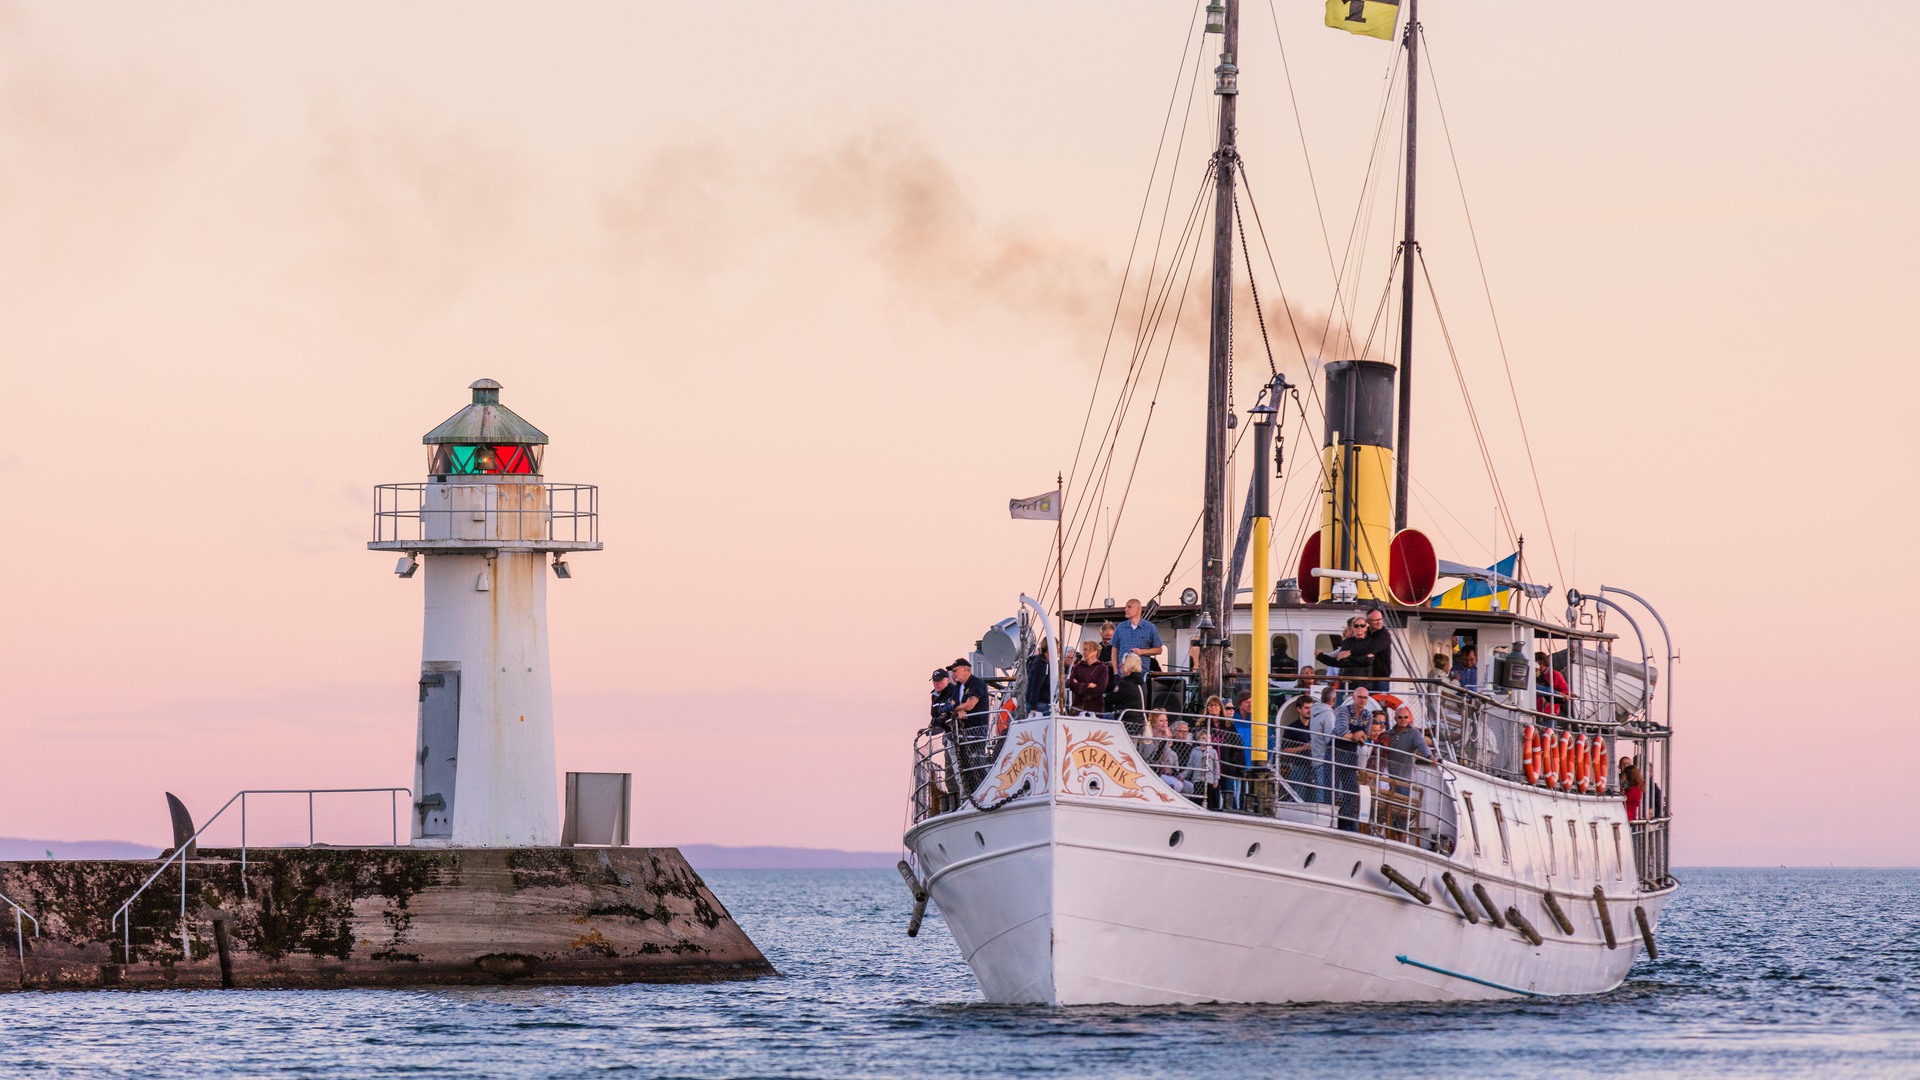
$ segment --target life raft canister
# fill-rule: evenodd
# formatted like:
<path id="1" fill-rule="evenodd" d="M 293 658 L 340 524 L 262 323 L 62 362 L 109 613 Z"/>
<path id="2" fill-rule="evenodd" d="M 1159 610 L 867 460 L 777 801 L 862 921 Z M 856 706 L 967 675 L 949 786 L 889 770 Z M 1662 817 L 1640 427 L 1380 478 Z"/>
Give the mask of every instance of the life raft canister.
<path id="1" fill-rule="evenodd" d="M 1538 730 L 1530 724 L 1525 730 L 1524 751 L 1523 757 L 1525 777 L 1530 784 L 1539 784 L 1544 771 L 1543 757 Z"/>

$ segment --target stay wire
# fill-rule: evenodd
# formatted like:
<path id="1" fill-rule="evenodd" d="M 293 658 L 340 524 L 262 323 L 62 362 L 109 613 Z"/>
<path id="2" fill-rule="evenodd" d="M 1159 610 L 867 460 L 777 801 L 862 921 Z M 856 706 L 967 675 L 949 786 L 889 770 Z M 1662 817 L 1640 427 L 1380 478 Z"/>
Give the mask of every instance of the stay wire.
<path id="1" fill-rule="evenodd" d="M 1383 91 L 1369 158 L 1364 172 L 1362 189 L 1357 198 L 1355 212 L 1349 228 L 1349 233 L 1336 274 L 1336 288 L 1345 281 L 1356 250 L 1364 247 L 1362 224 L 1369 219 L 1365 213 L 1378 186 L 1378 161 L 1386 119 L 1390 113 L 1394 88 L 1399 81 L 1401 50 L 1395 49 Z M 1324 354 L 1327 336 L 1333 331 L 1330 323 L 1323 333 L 1317 349 Z"/>
<path id="2" fill-rule="evenodd" d="M 1436 107 L 1442 122 L 1443 135 L 1446 140 L 1460 198 L 1496 338 L 1539 505 L 1554 561 L 1556 572 L 1563 583 L 1571 583 L 1562 566 L 1527 428 L 1524 413 L 1521 409 L 1513 373 L 1493 299 L 1485 266 L 1464 187 L 1464 183 L 1451 137 L 1426 35 L 1423 26 L 1418 33 L 1420 46 L 1428 64 L 1428 85 L 1433 91 Z"/>
<path id="3" fill-rule="evenodd" d="M 1423 255 L 1415 250 L 1420 259 L 1420 267 L 1443 339 L 1458 383 L 1474 435 L 1495 496 L 1497 511 L 1506 525 L 1510 537 L 1518 535 L 1507 500 L 1502 489 L 1492 456 L 1468 388 L 1451 335 L 1442 311 Z"/>
<path id="4" fill-rule="evenodd" d="M 1165 138 L 1170 126 L 1172 112 L 1179 97 L 1179 85 L 1186 77 L 1187 58 L 1190 49 L 1196 58 L 1195 68 L 1196 78 L 1200 67 L 1199 57 L 1203 55 L 1204 37 L 1198 37 L 1192 32 L 1198 21 L 1201 5 L 1200 0 L 1196 0 L 1176 71 L 1176 78 L 1170 89 L 1169 100 L 1163 120 L 1163 125 L 1156 146 L 1156 153 L 1137 217 L 1135 229 L 1103 348 L 1100 363 L 1076 446 L 1076 450 L 1072 465 L 1067 473 L 1069 490 L 1077 476 L 1079 462 L 1085 446 L 1085 436 L 1090 426 L 1090 420 L 1099 395 L 1099 389 L 1110 354 L 1119 315 L 1123 307 L 1134 261 L 1138 249 L 1146 212 L 1151 200 L 1160 165 L 1165 153 Z M 1170 201 L 1173 188 L 1170 177 L 1168 188 L 1168 201 Z M 1163 207 L 1161 236 L 1164 232 L 1165 211 Z M 1187 121 L 1183 118 L 1182 135 L 1183 141 Z M 1062 490 L 1062 498 L 1066 498 L 1066 491 Z M 1044 596 L 1044 588 L 1039 595 Z"/>
<path id="5" fill-rule="evenodd" d="M 1094 485 L 1096 496 L 1089 506 L 1103 502 L 1117 451 L 1119 437 L 1124 428 L 1124 419 L 1139 388 L 1139 380 L 1154 341 L 1158 339 L 1160 326 L 1165 317 L 1169 300 L 1174 294 L 1173 285 L 1181 259 L 1177 258 L 1163 279 L 1142 339 L 1138 341 L 1121 397 L 1116 400 L 1114 413 L 1102 442 L 1104 449 L 1099 466 L 1089 474 L 1088 483 Z M 1203 176 L 1177 250 L 1186 254 L 1189 236 L 1194 240 L 1193 257 L 1188 259 L 1188 270 L 1178 295 L 1183 306 L 1201 236 L 1197 223 L 1203 215 L 1204 197 L 1212 176 L 1210 168 Z M 1074 558 L 1078 559 L 1082 536 L 1091 544 L 1090 516 L 1079 519 L 1079 525 L 1071 534 L 1069 546 Z M 1177 329 L 1179 311 L 1176 307 L 1173 326 L 1169 330 L 1167 348 L 1170 352 Z M 1081 579 L 1083 585 L 1088 564 L 1083 564 Z M 1164 355 L 1161 364 L 1161 379 L 1164 375 L 1166 359 Z M 1151 407 L 1146 425 L 1151 426 Z"/>
<path id="6" fill-rule="evenodd" d="M 1335 287 L 1331 308 L 1341 314 L 1349 349 L 1353 349 L 1352 330 L 1352 316 L 1341 288 L 1323 208 L 1312 166 L 1287 57 L 1273 0 L 1268 0 L 1268 6 L 1282 65 L 1283 73 L 1302 151 L 1303 161 L 1316 211 L 1316 221 L 1321 233 L 1330 271 L 1334 271 Z M 1303 361 L 1306 352 L 1302 349 Z M 1248 199 L 1252 204 L 1251 192 Z"/>
<path id="7" fill-rule="evenodd" d="M 1104 477 L 1109 473 L 1134 390 L 1165 310 L 1165 291 L 1177 270 L 1171 267 L 1157 291 L 1153 281 L 1153 268 L 1157 266 L 1173 189 L 1170 175 L 1168 193 L 1146 282 L 1142 291 L 1142 313 L 1130 354 L 1129 367 L 1099 443 L 1101 458 L 1098 464 L 1091 467 L 1085 483 L 1093 485 L 1095 473 Z M 1100 482 L 1101 494 L 1092 500 L 1077 500 L 1068 530 L 1071 549 L 1077 553 L 1083 534 L 1091 540 L 1092 508 L 1100 504 L 1104 496 L 1104 479 Z M 1193 229 L 1204 205 L 1204 196 L 1213 173 L 1210 159 L 1175 250 L 1184 250 L 1187 234 Z M 1196 63 L 1186 116 L 1190 117 L 1193 92 L 1199 81 L 1200 66 Z M 1183 119 L 1177 150 L 1184 145 L 1187 121 Z M 1053 565 L 1050 561 L 1043 569 L 1043 582 L 1050 580 Z"/>
<path id="8" fill-rule="evenodd" d="M 1131 489 L 1144 450 L 1144 446 L 1157 405 L 1157 397 L 1164 383 L 1164 378 L 1173 347 L 1180 315 L 1183 311 L 1186 297 L 1191 291 L 1191 277 L 1198 263 L 1199 242 L 1203 237 L 1196 229 L 1194 243 L 1194 256 L 1188 260 L 1188 271 L 1179 293 L 1179 299 L 1174 308 L 1173 317 L 1149 406 L 1140 434 L 1116 515 L 1115 529 L 1123 521 L 1130 498 Z M 1075 595 L 1084 595 L 1085 575 L 1091 560 L 1083 564 L 1081 578 Z"/>
<path id="9" fill-rule="evenodd" d="M 1094 498 L 1081 500 L 1067 530 L 1068 549 L 1077 555 L 1083 536 L 1091 542 L 1091 528 L 1095 519 L 1092 508 L 1100 505 L 1129 409 L 1162 320 L 1179 262 L 1179 257 L 1156 286 L 1149 286 L 1147 303 L 1151 316 L 1131 348 L 1128 368 L 1100 439 L 1099 452 L 1085 479 L 1085 485 L 1093 489 Z M 1213 175 L 1210 166 L 1203 174 L 1175 251 L 1185 253 L 1188 236 L 1197 235 L 1197 224 L 1203 212 L 1205 194 Z M 1042 574 L 1043 585 L 1051 580 L 1053 567 L 1050 559 Z"/>
<path id="10" fill-rule="evenodd" d="M 1279 374 L 1273 355 L 1260 300 L 1244 224 L 1244 218 L 1239 212 L 1237 187 L 1233 196 L 1233 208 L 1244 264 L 1246 268 L 1249 290 L 1263 342 L 1263 346 L 1272 377 L 1278 378 Z"/>

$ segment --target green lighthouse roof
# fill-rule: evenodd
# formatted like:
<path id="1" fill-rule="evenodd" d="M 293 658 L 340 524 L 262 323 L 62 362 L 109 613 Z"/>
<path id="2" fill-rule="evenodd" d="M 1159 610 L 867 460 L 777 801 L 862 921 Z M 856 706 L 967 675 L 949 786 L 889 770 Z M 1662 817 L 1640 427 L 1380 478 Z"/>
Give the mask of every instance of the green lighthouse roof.
<path id="1" fill-rule="evenodd" d="M 423 444 L 508 445 L 544 445 L 549 441 L 546 435 L 499 402 L 501 383 L 483 378 L 471 384 L 473 402 L 423 436 Z"/>

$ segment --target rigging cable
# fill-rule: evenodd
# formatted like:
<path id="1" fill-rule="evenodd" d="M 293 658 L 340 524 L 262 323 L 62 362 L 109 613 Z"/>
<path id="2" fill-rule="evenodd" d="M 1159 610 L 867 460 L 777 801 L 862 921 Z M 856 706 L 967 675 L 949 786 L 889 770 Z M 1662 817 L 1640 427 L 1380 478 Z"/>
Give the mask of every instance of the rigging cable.
<path id="1" fill-rule="evenodd" d="M 1091 545 L 1092 507 L 1103 501 L 1106 480 L 1132 398 L 1165 311 L 1167 291 L 1177 270 L 1178 258 L 1157 291 L 1152 280 L 1162 240 L 1157 240 L 1153 258 L 1149 265 L 1148 281 L 1143 290 L 1141 327 L 1137 327 L 1128 369 L 1099 443 L 1100 463 L 1090 467 L 1085 483 L 1092 485 L 1097 472 L 1101 477 L 1094 500 L 1079 500 L 1067 531 L 1070 549 L 1078 552 L 1083 535 Z M 1213 174 L 1209 160 L 1175 251 L 1184 250 L 1187 236 L 1195 227 L 1202 210 L 1207 186 Z M 1164 207 L 1159 234 L 1164 238 L 1166 217 L 1170 211 L 1172 180 L 1170 176 L 1167 203 Z M 1043 584 L 1051 580 L 1053 567 L 1050 562 L 1043 570 Z M 1196 64 L 1194 86 L 1198 85 L 1199 68 Z M 1181 139 L 1183 143 L 1186 126 L 1183 121 Z M 1190 115 L 1192 93 L 1190 89 L 1188 111 Z"/>
<path id="2" fill-rule="evenodd" d="M 1173 321 L 1169 328 L 1167 339 L 1147 415 L 1143 423 L 1118 510 L 1117 519 L 1123 521 L 1132 486 L 1144 449 L 1144 444 L 1152 422 L 1157 401 L 1174 343 L 1180 315 L 1184 309 L 1185 299 L 1191 291 L 1191 277 L 1198 263 L 1198 251 L 1203 234 L 1197 228 L 1194 232 L 1194 256 L 1188 260 L 1187 276 L 1182 284 L 1179 301 L 1174 306 Z M 1076 595 L 1083 593 L 1088 564 L 1083 564 L 1081 578 L 1076 588 Z M 1104 480 L 1101 487 L 1104 493 L 1105 484 Z"/>
<path id="3" fill-rule="evenodd" d="M 1442 121 L 1443 134 L 1446 139 L 1466 222 L 1487 299 L 1489 311 L 1527 458 L 1556 570 L 1562 582 L 1570 582 L 1561 564 L 1557 543 L 1548 512 L 1523 413 L 1520 408 L 1515 381 L 1505 345 L 1466 195 L 1462 178 L 1433 67 L 1433 63 L 1423 27 L 1418 35 L 1428 66 L 1428 84 L 1433 90 L 1436 107 Z"/>
<path id="4" fill-rule="evenodd" d="M 1144 363 L 1150 355 L 1151 343 L 1158 339 L 1160 326 L 1165 317 L 1180 259 L 1177 258 L 1164 279 L 1142 342 L 1136 344 L 1136 353 L 1121 397 L 1116 401 L 1113 418 L 1109 422 L 1110 444 L 1107 435 L 1103 435 L 1102 444 L 1106 449 L 1098 469 L 1099 477 L 1096 487 L 1096 496 L 1090 505 L 1104 501 L 1125 416 L 1139 387 L 1139 378 L 1144 372 Z M 1194 247 L 1179 293 L 1179 301 L 1174 309 L 1173 324 L 1169 327 L 1166 351 L 1163 355 L 1158 380 L 1162 380 L 1177 330 L 1179 316 L 1188 292 L 1202 234 L 1196 226 L 1202 215 L 1207 186 L 1213 174 L 1210 167 L 1204 174 L 1177 251 L 1186 252 L 1188 236 L 1193 237 Z M 1086 572 L 1090 564 L 1092 532 L 1084 527 L 1092 518 L 1081 519 L 1083 527 L 1074 534 L 1072 546 L 1077 556 L 1080 545 L 1080 535 L 1086 535 L 1089 546 L 1089 563 L 1082 563 L 1082 574 L 1075 595 L 1084 587 Z M 1142 442 L 1151 423 L 1153 408 L 1151 403 L 1141 433 Z M 1160 381 L 1155 386 L 1156 403 Z M 1087 482 L 1095 483 L 1091 472 Z"/>
<path id="5" fill-rule="evenodd" d="M 1461 390 L 1470 423 L 1494 492 L 1498 512 L 1504 520 L 1510 536 L 1519 536 L 1502 488 L 1459 361 L 1424 258 L 1416 249 L 1420 259 L 1420 266 L 1456 378 Z"/>
<path id="6" fill-rule="evenodd" d="M 1383 90 L 1379 114 L 1361 191 L 1356 201 L 1356 207 L 1336 278 L 1336 285 L 1345 278 L 1356 249 L 1365 247 L 1363 223 L 1370 221 L 1365 212 L 1373 200 L 1369 194 L 1377 191 L 1377 172 L 1376 167 L 1387 117 L 1391 108 L 1393 87 L 1397 85 L 1400 68 L 1401 50 L 1395 49 Z M 1317 351 L 1324 353 L 1327 337 L 1332 328 L 1330 324 L 1323 332 Z M 1361 276 L 1356 266 L 1355 277 Z"/>
<path id="7" fill-rule="evenodd" d="M 1069 489 L 1077 476 L 1077 471 L 1092 413 L 1099 396 L 1099 388 L 1110 353 L 1119 315 L 1123 306 L 1133 266 L 1159 166 L 1165 152 L 1165 141 L 1180 83 L 1185 77 L 1189 45 L 1197 42 L 1193 49 L 1196 60 L 1193 83 L 1197 85 L 1204 48 L 1204 39 L 1193 34 L 1201 8 L 1200 0 L 1195 0 L 1193 13 L 1182 49 L 1160 135 L 1156 145 L 1156 154 L 1136 222 L 1136 226 L 1102 353 L 1100 364 L 1076 447 L 1073 463 L 1067 474 Z M 1188 121 L 1184 116 L 1180 139 L 1182 146 Z M 1165 212 L 1164 206 L 1159 238 L 1164 238 Z M 1192 93 L 1190 89 L 1186 114 L 1190 117 Z M 1168 190 L 1169 204 L 1173 188 L 1170 175 Z M 1157 263 L 1158 238 L 1153 261 Z M 1043 589 L 1035 595 L 1045 596 L 1043 575 Z M 1178 147 L 1176 148 L 1175 165 L 1177 170 Z M 1062 499 L 1067 495 L 1063 489 Z"/>
<path id="8" fill-rule="evenodd" d="M 1335 285 L 1332 308 L 1341 314 L 1348 341 L 1349 350 L 1353 349 L 1351 312 L 1346 305 L 1340 287 L 1340 274 L 1336 269 L 1324 212 L 1318 191 L 1305 138 L 1303 125 L 1280 30 L 1280 24 L 1272 0 L 1267 1 L 1282 65 L 1283 73 L 1302 151 L 1304 163 L 1316 211 L 1316 219 L 1321 233 L 1330 271 L 1334 271 Z M 1259 215 L 1255 207 L 1256 220 Z"/>
<path id="9" fill-rule="evenodd" d="M 1276 378 L 1280 375 L 1274 360 L 1255 279 L 1254 270 L 1247 242 L 1243 216 L 1239 213 L 1237 188 L 1233 195 L 1233 206 L 1235 222 L 1238 231 L 1244 263 L 1247 268 L 1248 285 L 1271 375 Z M 1282 303 L 1285 308 L 1284 292 L 1282 292 Z"/>

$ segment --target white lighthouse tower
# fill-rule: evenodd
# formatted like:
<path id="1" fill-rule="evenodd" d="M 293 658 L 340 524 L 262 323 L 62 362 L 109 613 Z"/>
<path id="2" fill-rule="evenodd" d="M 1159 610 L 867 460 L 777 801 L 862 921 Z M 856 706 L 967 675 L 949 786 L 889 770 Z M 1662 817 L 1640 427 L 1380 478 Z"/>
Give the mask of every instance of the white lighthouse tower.
<path id="1" fill-rule="evenodd" d="M 547 560 L 557 578 L 570 577 L 565 553 L 598 549 L 596 487 L 547 483 L 541 472 L 547 436 L 500 403 L 500 383 L 485 378 L 471 384 L 472 402 L 422 438 L 430 451 L 427 482 L 378 486 L 372 549 L 403 553 L 395 574 L 410 579 L 424 562 L 426 591 L 414 782 L 413 843 L 460 847 L 556 846 L 561 835 L 546 621 Z"/>

